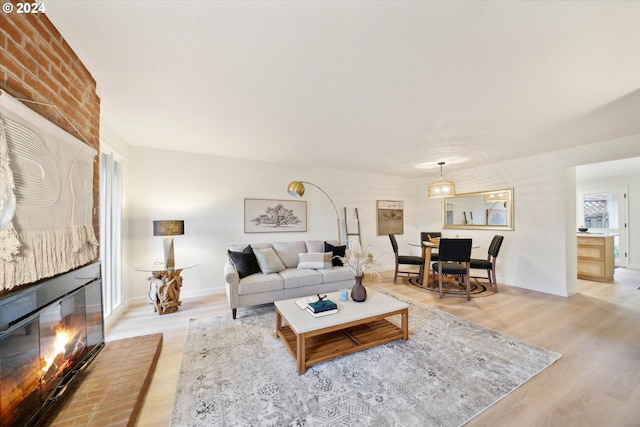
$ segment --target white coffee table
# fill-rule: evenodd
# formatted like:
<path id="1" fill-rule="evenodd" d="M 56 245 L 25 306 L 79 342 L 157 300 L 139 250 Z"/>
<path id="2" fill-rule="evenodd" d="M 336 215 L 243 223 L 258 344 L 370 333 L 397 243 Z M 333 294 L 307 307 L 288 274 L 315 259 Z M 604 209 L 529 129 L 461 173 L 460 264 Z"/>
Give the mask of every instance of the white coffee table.
<path id="1" fill-rule="evenodd" d="M 368 288 L 366 302 L 355 302 L 350 299 L 346 302 L 339 301 L 338 292 L 327 294 L 328 298 L 338 305 L 338 313 L 322 317 L 313 317 L 305 309 L 301 309 L 296 303 L 300 298 L 279 301 L 275 301 L 276 313 L 276 335 L 281 338 L 296 362 L 298 374 L 303 374 L 310 366 L 401 338 L 408 341 L 408 304 Z M 387 320 L 387 318 L 398 314 L 401 318 L 399 327 Z"/>

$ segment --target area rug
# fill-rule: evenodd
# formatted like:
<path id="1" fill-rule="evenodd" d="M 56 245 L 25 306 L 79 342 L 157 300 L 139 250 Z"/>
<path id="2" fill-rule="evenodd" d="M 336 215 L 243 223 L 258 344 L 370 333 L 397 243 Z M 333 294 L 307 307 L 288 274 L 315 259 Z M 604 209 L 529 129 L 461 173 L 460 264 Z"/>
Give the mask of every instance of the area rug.
<path id="1" fill-rule="evenodd" d="M 490 296 L 496 293 L 493 287 L 487 283 L 472 279 L 470 282 L 470 297 L 475 298 Z M 466 287 L 457 283 L 455 280 L 448 279 L 443 282 L 443 296 L 450 296 L 466 298 Z M 435 287 L 430 287 L 428 286 L 424 287 L 419 283 L 419 279 L 416 277 L 407 278 L 408 283 L 419 288 L 425 292 L 438 294 L 439 292 L 437 281 Z"/>
<path id="2" fill-rule="evenodd" d="M 298 375 L 293 358 L 275 334 L 275 311 L 272 307 L 244 311 L 244 316 L 233 321 L 229 316 L 190 321 L 170 426 L 460 426 L 501 399 L 561 357 L 558 353 L 536 347 L 425 305 L 408 301 L 410 305 L 410 337 L 408 341 L 399 340 L 311 367 L 302 375 Z"/>

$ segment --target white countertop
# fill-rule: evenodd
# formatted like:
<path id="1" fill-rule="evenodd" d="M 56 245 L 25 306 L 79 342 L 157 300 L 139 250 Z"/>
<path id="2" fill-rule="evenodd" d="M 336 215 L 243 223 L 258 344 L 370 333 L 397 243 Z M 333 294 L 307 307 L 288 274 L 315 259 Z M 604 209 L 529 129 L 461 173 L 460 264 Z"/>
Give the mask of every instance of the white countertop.
<path id="1" fill-rule="evenodd" d="M 579 232 L 576 234 L 580 237 L 610 237 L 619 236 L 619 234 L 617 233 L 599 233 L 583 232 Z"/>

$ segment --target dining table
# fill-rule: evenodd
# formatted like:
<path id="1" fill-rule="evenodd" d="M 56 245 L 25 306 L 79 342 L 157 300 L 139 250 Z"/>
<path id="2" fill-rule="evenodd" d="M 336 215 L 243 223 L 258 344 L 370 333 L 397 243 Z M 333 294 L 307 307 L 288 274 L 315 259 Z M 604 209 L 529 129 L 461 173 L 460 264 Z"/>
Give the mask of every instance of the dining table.
<path id="1" fill-rule="evenodd" d="M 421 247 L 422 252 L 421 256 L 424 261 L 426 266 L 425 273 L 428 282 L 430 276 L 431 264 L 431 254 L 434 249 L 438 249 L 439 245 L 440 238 L 435 239 L 422 241 L 420 244 L 413 243 L 409 243 L 410 246 L 417 247 Z M 472 244 L 472 249 L 480 248 L 480 245 Z"/>

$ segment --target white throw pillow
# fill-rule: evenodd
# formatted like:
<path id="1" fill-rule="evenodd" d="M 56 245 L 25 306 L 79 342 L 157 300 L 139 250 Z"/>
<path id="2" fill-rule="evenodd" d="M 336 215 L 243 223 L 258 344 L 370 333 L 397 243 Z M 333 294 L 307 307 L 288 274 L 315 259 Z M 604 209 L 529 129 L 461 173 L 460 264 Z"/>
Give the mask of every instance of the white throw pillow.
<path id="1" fill-rule="evenodd" d="M 299 253 L 299 262 L 297 268 L 300 269 L 332 269 L 332 252 L 326 252 L 324 253 Z"/>

